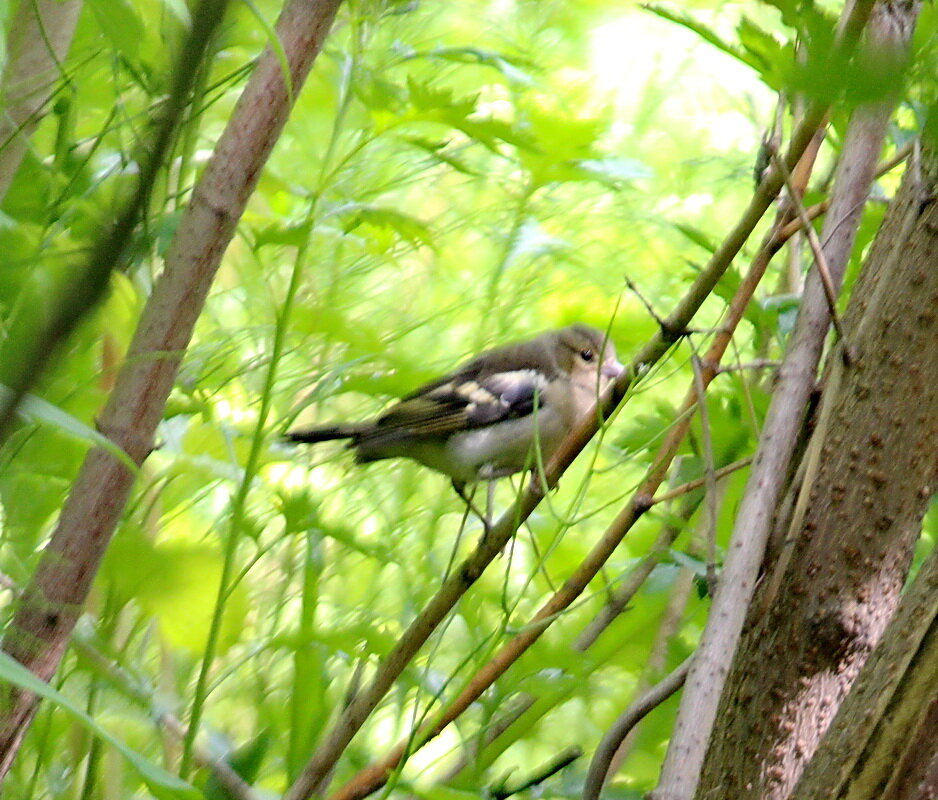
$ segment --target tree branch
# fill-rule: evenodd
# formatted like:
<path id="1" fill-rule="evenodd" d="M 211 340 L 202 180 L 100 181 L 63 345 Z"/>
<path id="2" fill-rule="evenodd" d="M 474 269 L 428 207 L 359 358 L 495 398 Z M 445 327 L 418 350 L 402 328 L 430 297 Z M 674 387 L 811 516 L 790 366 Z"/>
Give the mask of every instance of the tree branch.
<path id="1" fill-rule="evenodd" d="M 557 615 L 579 596 L 637 520 L 652 505 L 654 494 L 664 479 L 690 423 L 688 411 L 694 408 L 697 394 L 692 387 L 678 416 L 679 422 L 669 432 L 642 484 L 575 572 L 518 634 L 479 670 L 461 694 L 411 738 L 395 747 L 386 757 L 363 770 L 332 796 L 331 800 L 350 800 L 363 797 L 382 785 L 388 775 L 407 753 L 429 741 L 473 702 L 499 676 L 540 637 Z M 322 790 L 323 771 L 331 759 L 337 758 L 381 698 L 425 640 L 533 510 L 546 488 L 536 479 L 490 531 L 477 550 L 445 585 L 408 630 L 380 668 L 368 693 L 356 698 L 357 710 L 346 713 L 309 763 L 285 800 L 300 800 Z M 634 376 L 643 374 L 669 350 L 671 337 L 686 329 L 696 310 L 728 266 L 737 248 L 744 244 L 743 230 L 755 227 L 757 208 L 764 214 L 771 202 L 769 191 L 779 192 L 783 180 L 775 169 L 762 182 L 744 216 L 679 305 L 614 386 L 612 396 L 603 399 L 603 409 L 613 410 L 621 401 Z M 706 384 L 715 377 L 717 366 L 772 256 L 783 244 L 776 234 L 780 220 L 766 238 L 726 314 L 726 319 L 707 355 L 704 368 Z M 568 437 L 545 469 L 547 489 L 555 485 L 561 473 L 588 441 L 599 425 L 598 415 L 588 415 Z M 815 112 L 793 136 L 788 159 L 797 163 L 813 138 L 824 112 Z"/>
<path id="2" fill-rule="evenodd" d="M 139 464 L 147 457 L 179 365 L 217 269 L 262 168 L 285 123 L 292 104 L 324 42 L 341 0 L 288 0 L 276 28 L 291 72 L 289 91 L 277 57 L 268 46 L 250 78 L 198 184 L 166 256 L 165 267 L 145 307 L 135 335 L 108 402 L 99 419 L 99 428 Z M 87 456 L 52 535 L 3 641 L 4 650 L 46 681 L 55 672 L 108 543 L 119 520 L 133 483 L 133 475 L 127 466 L 100 448 L 93 448 Z M 9 692 L 0 719 L 0 775 L 7 772 L 36 708 L 37 699 L 26 692 Z"/>
<path id="3" fill-rule="evenodd" d="M 583 790 L 583 800 L 599 800 L 603 785 L 616 752 L 630 731 L 651 711 L 669 698 L 683 686 L 690 668 L 693 655 L 638 699 L 614 722 L 601 741 L 590 764 Z"/>

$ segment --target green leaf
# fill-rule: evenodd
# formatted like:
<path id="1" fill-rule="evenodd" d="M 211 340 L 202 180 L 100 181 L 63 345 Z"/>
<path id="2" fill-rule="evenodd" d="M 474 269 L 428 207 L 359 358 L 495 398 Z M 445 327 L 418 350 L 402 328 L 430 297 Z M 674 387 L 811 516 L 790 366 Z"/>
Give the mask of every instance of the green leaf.
<path id="1" fill-rule="evenodd" d="M 173 540 L 154 544 L 137 531 L 124 529 L 112 542 L 101 570 L 101 577 L 110 581 L 111 587 L 123 601 L 134 599 L 157 620 L 161 631 L 171 645 L 199 654 L 204 647 L 216 599 L 222 568 L 222 558 L 218 548 L 210 544 Z M 234 645 L 244 633 L 244 624 L 248 611 L 247 593 L 243 584 L 238 584 L 228 593 L 222 630 L 220 654 Z M 183 519 L 181 514 L 176 520 L 180 528 L 192 529 L 192 521 Z"/>
<path id="2" fill-rule="evenodd" d="M 26 420 L 45 423 L 77 439 L 102 448 L 106 450 L 131 470 L 136 475 L 140 474 L 136 464 L 126 452 L 112 441 L 97 431 L 89 427 L 73 416 L 60 408 L 34 395 L 26 395 L 18 409 L 18 414 Z M 13 392 L 6 386 L 0 383 L 0 398 L 9 397 Z"/>
<path id="3" fill-rule="evenodd" d="M 0 679 L 33 693 L 55 704 L 95 736 L 114 747 L 130 764 L 137 771 L 148 787 L 160 800 L 200 800 L 201 794 L 192 785 L 163 769 L 129 747 L 122 741 L 101 726 L 68 698 L 41 680 L 6 653 L 0 652 Z"/>
<path id="4" fill-rule="evenodd" d="M 709 253 L 715 252 L 719 243 L 715 238 L 705 231 L 692 225 L 676 222 L 670 222 L 671 226 L 691 242 L 699 246 Z"/>
<path id="5" fill-rule="evenodd" d="M 343 209 L 343 232 L 349 233 L 363 225 L 369 225 L 376 228 L 390 230 L 406 241 L 415 246 L 424 245 L 430 247 L 434 246 L 432 231 L 426 223 L 411 215 L 393 208 L 361 204 L 356 204 Z"/>
<path id="6" fill-rule="evenodd" d="M 305 222 L 297 224 L 271 224 L 254 232 L 254 245 L 257 250 L 267 245 L 300 247 L 308 241 L 312 227 L 311 223 Z"/>
<path id="7" fill-rule="evenodd" d="M 746 65 L 758 70 L 760 66 L 747 51 L 733 43 L 729 42 L 712 29 L 685 12 L 667 7 L 657 3 L 645 3 L 642 7 L 646 10 L 664 19 L 686 28 L 697 34 L 702 39 Z"/>
<path id="8" fill-rule="evenodd" d="M 265 756 L 269 750 L 274 736 L 268 731 L 264 731 L 228 755 L 225 760 L 228 764 L 246 783 L 250 784 L 256 779 Z M 236 800 L 215 774 L 211 773 L 206 782 L 204 789 L 205 800 Z"/>
<path id="9" fill-rule="evenodd" d="M 132 60 L 136 58 L 144 33 L 144 26 L 137 12 L 127 0 L 90 0 L 90 6 L 101 29 L 117 50 Z"/>
<path id="10" fill-rule="evenodd" d="M 18 222 L 44 225 L 50 215 L 51 198 L 59 186 L 59 175 L 38 159 L 31 149 L 26 152 L 2 201 L 3 217 L 1 221 L 3 229 L 9 226 L 7 220 L 11 218 Z"/>
<path id="11" fill-rule="evenodd" d="M 420 81 L 409 75 L 407 79 L 408 98 L 411 105 L 418 111 L 426 112 L 431 111 L 443 111 L 448 119 L 464 119 L 475 111 L 478 98 L 477 94 L 456 97 L 454 90 L 447 88 L 438 88 L 427 82 Z"/>
<path id="12" fill-rule="evenodd" d="M 475 177 L 481 175 L 480 171 L 469 164 L 466 160 L 461 158 L 454 152 L 447 150 L 450 143 L 427 139 L 423 137 L 414 136 L 412 137 L 399 137 L 404 141 L 414 147 L 427 153 L 434 161 L 446 165 L 463 174 Z"/>
<path id="13" fill-rule="evenodd" d="M 490 67 L 496 70 L 510 82 L 522 86 L 533 86 L 534 81 L 527 71 L 521 68 L 520 64 L 529 69 L 535 65 L 528 62 L 524 62 L 493 51 L 475 47 L 437 47 L 425 53 L 415 53 L 412 58 L 423 56 L 461 64 L 478 64 Z"/>
<path id="14" fill-rule="evenodd" d="M 745 17 L 740 22 L 737 29 L 740 42 L 745 50 L 750 56 L 750 63 L 755 68 L 767 85 L 776 90 L 782 88 L 793 64 L 794 52 L 793 48 L 778 42 L 776 38 Z"/>
<path id="15" fill-rule="evenodd" d="M 444 115 L 443 121 L 447 122 L 475 141 L 481 144 L 494 153 L 499 154 L 498 145 L 505 142 L 521 149 L 533 150 L 533 144 L 529 136 L 524 132 L 504 121 L 493 118 L 479 117 L 468 119 L 452 118 L 448 115 Z"/>

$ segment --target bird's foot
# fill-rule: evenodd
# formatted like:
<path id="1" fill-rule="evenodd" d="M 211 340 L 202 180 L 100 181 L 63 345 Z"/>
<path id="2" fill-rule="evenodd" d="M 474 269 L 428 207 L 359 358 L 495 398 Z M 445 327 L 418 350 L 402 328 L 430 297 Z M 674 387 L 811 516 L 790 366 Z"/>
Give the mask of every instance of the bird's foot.
<path id="1" fill-rule="evenodd" d="M 530 471 L 530 476 L 531 486 L 543 497 L 547 495 L 552 488 L 557 489 L 557 483 L 551 488 L 547 483 L 545 475 L 538 468 L 532 468 Z"/>

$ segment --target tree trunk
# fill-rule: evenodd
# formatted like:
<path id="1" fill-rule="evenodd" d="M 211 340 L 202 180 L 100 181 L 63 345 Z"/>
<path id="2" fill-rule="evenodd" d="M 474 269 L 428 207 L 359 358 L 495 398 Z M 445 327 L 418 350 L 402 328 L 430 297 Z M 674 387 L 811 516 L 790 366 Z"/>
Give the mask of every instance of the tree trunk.
<path id="1" fill-rule="evenodd" d="M 810 764 L 805 769 L 793 795 L 793 800 L 811 800 L 815 798 L 849 798 L 853 800 L 923 800 L 938 797 L 938 548 L 934 549 L 917 575 L 876 650 L 868 660 Z"/>
<path id="2" fill-rule="evenodd" d="M 925 142 L 920 163 L 912 163 L 872 248 L 854 292 L 844 324 L 853 359 L 845 364 L 839 345 L 831 358 L 817 427 L 806 457 L 809 461 L 798 507 L 780 556 L 755 595 L 721 702 L 697 797 L 787 799 L 860 670 L 894 614 L 938 472 L 938 303 L 938 155 L 934 138 Z"/>

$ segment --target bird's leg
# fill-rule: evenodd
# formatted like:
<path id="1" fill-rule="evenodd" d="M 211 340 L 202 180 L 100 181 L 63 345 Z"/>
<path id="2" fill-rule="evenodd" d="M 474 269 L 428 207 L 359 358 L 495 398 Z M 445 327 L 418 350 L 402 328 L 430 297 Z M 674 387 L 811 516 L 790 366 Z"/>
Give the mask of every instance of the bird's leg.
<path id="1" fill-rule="evenodd" d="M 491 529 L 494 507 L 495 480 L 489 480 L 487 483 L 486 510 L 486 515 L 484 521 L 486 536 Z"/>
<path id="2" fill-rule="evenodd" d="M 473 501 L 477 484 L 473 484 L 472 494 L 467 494 L 465 490 L 465 482 L 459 482 L 454 479 L 452 483 L 453 488 L 462 501 L 466 504 L 468 510 L 471 510 L 481 521 L 483 525 L 486 536 L 490 528 L 489 516 L 481 512 L 476 506 Z"/>

